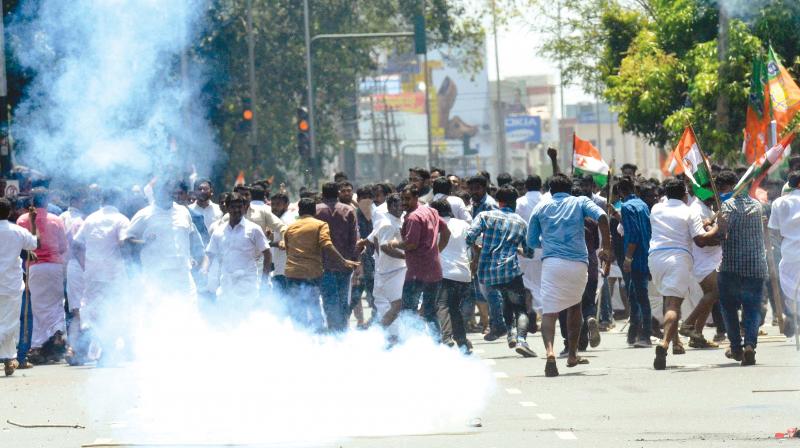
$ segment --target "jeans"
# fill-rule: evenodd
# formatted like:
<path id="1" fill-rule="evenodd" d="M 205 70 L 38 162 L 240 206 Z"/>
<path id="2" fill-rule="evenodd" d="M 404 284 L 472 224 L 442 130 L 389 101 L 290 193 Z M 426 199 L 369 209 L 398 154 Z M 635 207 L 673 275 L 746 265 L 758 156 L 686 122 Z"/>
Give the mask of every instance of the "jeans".
<path id="1" fill-rule="evenodd" d="M 486 286 L 489 294 L 496 294 L 500 296 L 502 300 L 502 315 L 504 322 L 504 327 L 510 331 L 516 324 L 517 332 L 517 340 L 521 341 L 525 341 L 527 336 L 530 320 L 528 313 L 525 299 L 526 295 L 526 290 L 521 276 L 517 276 L 510 283 Z"/>
<path id="2" fill-rule="evenodd" d="M 27 355 L 31 345 L 33 319 L 31 306 L 30 293 L 26 289 L 23 293 L 20 316 L 20 332 L 17 349 L 17 359 L 21 365 L 27 360 Z"/>
<path id="3" fill-rule="evenodd" d="M 755 348 L 757 344 L 758 331 L 761 317 L 761 303 L 764 286 L 764 280 L 760 278 L 745 277 L 729 272 L 719 272 L 718 285 L 720 297 L 720 303 L 731 350 L 734 352 L 741 351 L 743 347 L 749 345 Z M 744 345 L 742 341 L 738 312 L 740 307 L 742 311 L 742 322 L 744 329 Z"/>
<path id="4" fill-rule="evenodd" d="M 648 285 L 649 277 L 648 273 L 636 271 L 631 271 L 626 279 L 626 285 L 630 307 L 630 325 L 639 329 L 638 336 L 641 339 L 649 338 L 652 331 L 652 315 L 648 291 Z"/>
<path id="5" fill-rule="evenodd" d="M 463 316 L 461 312 L 461 305 L 463 300 L 468 294 L 470 283 L 460 282 L 443 278 L 440 290 L 440 296 L 437 302 L 444 302 L 446 305 L 446 311 L 443 315 L 439 316 L 443 341 L 447 342 L 452 337 L 453 341 L 459 346 L 463 346 L 467 344 L 466 330 Z"/>
<path id="6" fill-rule="evenodd" d="M 441 327 L 438 319 L 438 315 L 446 311 L 446 304 L 439 293 L 441 286 L 441 281 L 431 282 L 425 282 L 407 278 L 403 286 L 402 297 L 402 308 L 405 314 L 411 314 L 416 315 L 420 298 L 422 296 L 422 315 L 428 326 L 428 330 L 433 336 L 435 340 L 441 342 Z"/>
<path id="7" fill-rule="evenodd" d="M 608 323 L 613 322 L 613 314 L 612 301 L 613 291 L 610 286 L 610 282 L 609 278 L 604 278 L 601 293 L 601 299 L 600 322 L 604 322 Z M 622 281 L 618 279 L 617 282 Z M 617 287 L 616 283 L 614 286 Z"/>
<path id="8" fill-rule="evenodd" d="M 343 272 L 325 271 L 322 277 L 321 286 L 321 292 L 323 300 L 323 306 L 327 322 L 328 329 L 334 331 L 345 331 L 348 326 L 348 320 L 350 313 L 350 281 L 352 274 L 351 272 Z"/>
<path id="9" fill-rule="evenodd" d="M 492 289 L 483 283 L 480 283 L 480 292 L 489 304 L 489 314 L 491 330 L 496 333 L 502 333 L 508 330 L 503 317 L 503 299 L 500 291 L 496 289 Z"/>
<path id="10" fill-rule="evenodd" d="M 319 302 L 320 290 L 320 279 L 295 279 L 287 277 L 286 281 L 289 300 L 291 302 L 288 306 L 289 310 L 289 314 L 295 322 L 315 332 L 319 332 L 323 330 L 324 325 L 322 313 Z"/>

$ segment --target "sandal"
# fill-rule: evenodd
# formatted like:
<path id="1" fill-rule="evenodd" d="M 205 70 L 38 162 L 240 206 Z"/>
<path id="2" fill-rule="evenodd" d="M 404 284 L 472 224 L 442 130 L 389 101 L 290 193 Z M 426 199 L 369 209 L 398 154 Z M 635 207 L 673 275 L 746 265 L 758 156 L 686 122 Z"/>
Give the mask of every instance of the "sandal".
<path id="1" fill-rule="evenodd" d="M 575 362 L 571 363 L 567 360 L 567 367 L 570 368 L 580 365 L 589 364 L 589 360 L 580 356 L 577 356 Z"/>
<path id="2" fill-rule="evenodd" d="M 545 369 L 545 377 L 555 377 L 559 375 L 555 357 L 552 356 L 547 358 Z"/>

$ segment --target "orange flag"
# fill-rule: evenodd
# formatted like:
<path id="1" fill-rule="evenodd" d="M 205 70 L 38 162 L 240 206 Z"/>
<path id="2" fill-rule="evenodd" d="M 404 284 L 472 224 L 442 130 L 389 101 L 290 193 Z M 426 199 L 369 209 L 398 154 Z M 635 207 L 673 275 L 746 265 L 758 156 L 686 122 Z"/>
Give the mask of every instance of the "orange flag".
<path id="1" fill-rule="evenodd" d="M 769 93 L 772 109 L 773 116 L 777 123 L 779 134 L 786 128 L 800 108 L 800 89 L 780 61 L 774 50 L 770 46 L 769 53 L 769 58 L 767 64 L 767 70 L 769 89 Z"/>
<path id="2" fill-rule="evenodd" d="M 241 170 L 240 171 L 235 181 L 234 187 L 235 186 L 245 185 L 245 177 L 244 172 L 245 171 Z"/>
<path id="3" fill-rule="evenodd" d="M 750 88 L 749 102 L 746 113 L 746 126 L 744 132 L 743 152 L 748 163 L 753 163 L 766 152 L 769 146 L 768 138 L 770 123 L 770 90 L 766 65 L 761 56 L 753 60 Z"/>

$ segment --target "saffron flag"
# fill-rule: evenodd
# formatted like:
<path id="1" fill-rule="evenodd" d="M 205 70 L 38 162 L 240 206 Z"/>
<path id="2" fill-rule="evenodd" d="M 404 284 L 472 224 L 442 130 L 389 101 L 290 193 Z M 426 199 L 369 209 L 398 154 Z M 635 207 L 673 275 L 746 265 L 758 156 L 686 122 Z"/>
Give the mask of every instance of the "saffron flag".
<path id="1" fill-rule="evenodd" d="M 673 175 L 685 174 L 692 182 L 694 195 L 704 201 L 714 196 L 713 189 L 711 186 L 711 171 L 704 156 L 701 151 L 695 135 L 691 127 L 687 126 L 678 144 L 672 154 L 669 170 Z"/>
<path id="2" fill-rule="evenodd" d="M 767 72 L 770 101 L 774 118 L 777 123 L 779 135 L 789 124 L 800 108 L 800 89 L 781 62 L 770 45 L 768 61 L 766 66 Z"/>
<path id="3" fill-rule="evenodd" d="M 603 160 L 599 150 L 588 141 L 583 140 L 577 137 L 577 135 L 573 134 L 573 176 L 588 174 L 592 176 L 596 184 L 602 189 L 607 183 L 608 179 L 609 165 Z"/>
<path id="4" fill-rule="evenodd" d="M 783 138 L 778 144 L 771 148 L 755 162 L 750 166 L 734 188 L 733 196 L 736 196 L 744 191 L 749 183 L 751 186 L 749 190 L 750 196 L 755 196 L 755 191 L 758 187 L 763 179 L 777 168 L 781 161 L 787 159 L 791 151 L 791 144 L 795 137 L 795 131 L 792 131 Z"/>
<path id="5" fill-rule="evenodd" d="M 245 177 L 243 169 L 242 171 L 241 169 L 235 181 L 234 186 L 236 186 L 245 185 Z"/>
<path id="6" fill-rule="evenodd" d="M 766 65 L 761 57 L 753 59 L 748 106 L 746 112 L 746 126 L 744 132 L 743 152 L 748 163 L 755 163 L 765 152 L 769 145 L 768 138 L 770 123 L 770 100 L 769 85 Z"/>

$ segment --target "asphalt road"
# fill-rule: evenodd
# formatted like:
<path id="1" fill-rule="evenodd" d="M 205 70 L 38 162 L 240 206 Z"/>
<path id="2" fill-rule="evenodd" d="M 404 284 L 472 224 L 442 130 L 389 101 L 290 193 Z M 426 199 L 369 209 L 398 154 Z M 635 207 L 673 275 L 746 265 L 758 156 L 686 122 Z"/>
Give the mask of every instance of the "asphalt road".
<path id="1" fill-rule="evenodd" d="M 589 365 L 566 369 L 564 360 L 559 360 L 560 377 L 544 378 L 544 360 L 540 358 L 524 359 L 507 348 L 504 340 L 487 343 L 476 335 L 472 335 L 477 355 L 493 369 L 497 384 L 496 391 L 480 419 L 480 428 L 465 424 L 462 432 L 394 437 L 350 438 L 328 446 L 351 447 L 417 447 L 504 448 L 540 446 L 642 447 L 687 446 L 709 447 L 772 446 L 800 443 L 788 440 L 775 441 L 774 434 L 800 424 L 800 354 L 792 342 L 778 335 L 775 327 L 764 327 L 770 335 L 761 338 L 757 353 L 757 366 L 743 367 L 723 357 L 724 350 L 688 350 L 684 356 L 668 356 L 668 370 L 659 372 L 652 370 L 653 350 L 626 348 L 622 321 L 609 333 L 603 333 L 602 345 L 583 354 L 591 361 Z M 119 409 L 109 408 L 105 418 L 92 417 L 85 407 L 88 378 L 113 386 L 115 376 L 120 374 L 120 368 L 103 369 L 99 372 L 92 367 L 71 368 L 64 365 L 51 365 L 18 372 L 12 377 L 0 379 L 0 447 L 47 447 L 126 446 L 139 442 L 134 435 L 125 440 L 113 439 L 127 423 L 119 419 Z M 19 428 L 6 421 L 29 425 L 56 424 L 83 426 L 79 428 Z M 544 351 L 538 334 L 530 341 L 537 352 Z"/>

